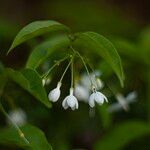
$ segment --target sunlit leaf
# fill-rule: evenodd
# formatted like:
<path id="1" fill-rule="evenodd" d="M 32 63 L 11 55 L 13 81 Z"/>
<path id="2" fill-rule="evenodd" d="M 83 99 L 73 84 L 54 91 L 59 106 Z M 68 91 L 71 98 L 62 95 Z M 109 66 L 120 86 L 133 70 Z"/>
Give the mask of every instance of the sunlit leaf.
<path id="1" fill-rule="evenodd" d="M 43 132 L 39 129 L 33 126 L 29 125 L 24 125 L 26 126 L 21 127 L 21 129 L 25 137 L 29 142 L 29 144 L 28 144 L 20 137 L 18 133 L 14 128 L 10 128 L 2 129 L 0 131 L 1 135 L 0 133 L 0 143 L 6 145 L 12 145 L 14 144 L 26 150 L 52 150 L 52 149 L 45 136 Z"/>
<path id="2" fill-rule="evenodd" d="M 119 56 L 115 48 L 111 42 L 107 39 L 101 35 L 98 34 L 93 32 L 83 32 L 85 33 L 80 33 L 76 35 L 76 38 L 74 42 L 75 47 L 80 48 L 86 50 L 90 50 L 97 53 L 98 55 L 102 56 L 109 65 L 111 65 L 111 66 L 117 75 L 121 83 L 121 85 L 123 85 L 124 77 L 121 61 Z"/>
<path id="3" fill-rule="evenodd" d="M 6 69 L 6 73 L 8 77 L 9 78 L 18 84 L 23 88 L 26 90 L 41 102 L 47 106 L 48 107 L 52 106 L 51 105 L 47 97 L 46 91 L 45 90 L 42 84 L 41 78 L 40 77 L 37 72 L 31 69 L 24 69 L 22 72 L 16 71 L 12 69 Z"/>
<path id="4" fill-rule="evenodd" d="M 57 50 L 66 49 L 69 45 L 70 41 L 69 43 L 69 38 L 65 35 L 59 35 L 61 36 L 56 36 L 42 43 L 36 47 L 35 47 L 30 56 L 27 62 L 27 63 L 26 67 L 28 68 L 32 68 L 34 69 L 38 67 L 51 53 Z"/>
<path id="5" fill-rule="evenodd" d="M 30 39 L 43 34 L 46 33 L 56 31 L 62 31 L 67 32 L 70 30 L 67 27 L 55 21 L 49 20 L 46 20 L 42 21 L 36 21 L 31 23 L 27 25 L 21 30 L 20 31 L 16 36 L 9 50 L 8 49 L 8 53 L 14 48 L 24 42 Z"/>
<path id="6" fill-rule="evenodd" d="M 101 137 L 99 141 L 95 144 L 94 150 L 101 150 L 99 149 L 106 150 L 119 150 L 127 144 L 133 140 L 140 137 L 141 136 L 148 134 L 150 134 L 150 125 L 143 122 L 133 121 L 129 121 L 131 122 L 126 122 L 119 125 L 114 128 L 111 127 L 111 131 L 107 133 L 105 133 L 104 137 Z"/>

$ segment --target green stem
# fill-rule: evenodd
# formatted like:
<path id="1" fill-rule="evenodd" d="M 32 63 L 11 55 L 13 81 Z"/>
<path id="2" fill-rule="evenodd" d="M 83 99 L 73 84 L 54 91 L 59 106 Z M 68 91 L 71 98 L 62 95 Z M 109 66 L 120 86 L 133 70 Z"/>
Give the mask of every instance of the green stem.
<path id="1" fill-rule="evenodd" d="M 69 67 L 72 62 L 74 56 L 70 56 L 72 57 L 64 72 L 63 73 L 59 82 L 61 83 L 63 79 L 65 74 L 67 71 Z"/>
<path id="2" fill-rule="evenodd" d="M 19 135 L 24 141 L 26 144 L 29 144 L 29 142 L 24 135 L 24 134 L 15 122 L 13 122 L 13 121 L 7 113 L 3 107 L 1 103 L 0 104 L 0 111 L 7 117 L 5 118 L 9 118 L 8 119 L 12 124 L 17 131 Z"/>
<path id="3" fill-rule="evenodd" d="M 57 61 L 46 73 L 42 75 L 42 77 L 43 79 L 47 77 L 54 68 L 59 65 L 62 61 L 66 60 L 69 56 L 67 56 Z"/>
<path id="4" fill-rule="evenodd" d="M 73 68 L 73 60 L 72 58 L 71 69 L 71 88 L 73 88 L 74 79 Z"/>
<path id="5" fill-rule="evenodd" d="M 91 84 L 91 86 L 95 86 L 93 82 L 88 69 L 85 61 L 84 60 L 84 59 L 80 54 L 79 52 L 75 50 L 71 47 L 71 48 L 74 52 L 75 53 L 78 55 L 83 63 L 84 66 L 89 77 Z"/>

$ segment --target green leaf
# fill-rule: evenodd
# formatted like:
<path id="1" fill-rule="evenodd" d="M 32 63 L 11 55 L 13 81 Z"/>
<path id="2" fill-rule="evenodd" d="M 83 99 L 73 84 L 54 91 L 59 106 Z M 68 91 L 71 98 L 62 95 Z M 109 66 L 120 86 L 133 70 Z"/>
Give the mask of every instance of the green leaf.
<path id="1" fill-rule="evenodd" d="M 95 145 L 94 150 L 101 150 L 99 149 L 106 150 L 119 150 L 121 149 L 127 144 L 135 139 L 140 137 L 141 136 L 148 134 L 150 134 L 150 125 L 143 122 L 137 121 L 128 121 L 130 122 L 126 122 L 119 125 L 114 128 L 111 127 L 111 131 L 104 135 Z"/>
<path id="2" fill-rule="evenodd" d="M 47 96 L 46 92 L 42 84 L 41 78 L 40 78 L 39 74 L 35 71 L 31 69 L 25 69 L 21 72 L 13 70 L 8 68 L 7 70 L 6 68 L 6 73 L 8 77 L 9 78 L 18 84 L 23 88 L 26 90 L 41 102 L 47 106 L 48 107 L 52 106 L 51 105 L 51 104 L 48 99 Z"/>
<path id="3" fill-rule="evenodd" d="M 73 45 L 79 49 L 88 50 L 88 49 L 92 51 L 97 53 L 98 55 L 102 56 L 109 65 L 111 65 L 111 66 L 117 75 L 119 79 L 122 86 L 123 86 L 124 76 L 121 61 L 119 56 L 115 48 L 111 42 L 107 39 L 101 35 L 98 34 L 93 32 L 83 32 L 85 33 L 80 33 L 76 34 L 76 38 L 73 44 L 75 44 Z"/>
<path id="4" fill-rule="evenodd" d="M 9 50 L 8 49 L 8 53 L 14 48 L 24 42 L 32 38 L 36 37 L 45 33 L 56 31 L 62 31 L 67 32 L 70 30 L 67 27 L 55 21 L 49 20 L 46 20 L 42 21 L 36 21 L 31 23 L 27 25 L 21 30 L 20 31 L 16 36 Z"/>
<path id="5" fill-rule="evenodd" d="M 6 145 L 14 144 L 26 150 L 52 150 L 52 149 L 45 136 L 43 132 L 39 129 L 33 126 L 29 125 L 26 125 L 20 128 L 24 134 L 25 138 L 29 141 L 29 144 L 25 143 L 23 139 L 19 136 L 18 132 L 12 127 L 12 128 L 1 129 L 0 132 L 1 133 L 0 136 L 0 143 L 5 145 L 8 144 Z"/>
<path id="6" fill-rule="evenodd" d="M 35 47 L 30 56 L 27 62 L 27 63 L 26 67 L 28 68 L 32 68 L 34 69 L 38 67 L 46 58 L 50 56 L 51 53 L 57 50 L 66 49 L 69 45 L 70 41 L 68 37 L 69 36 L 63 35 L 58 35 L 60 36 L 56 36 L 42 43 L 36 47 Z"/>

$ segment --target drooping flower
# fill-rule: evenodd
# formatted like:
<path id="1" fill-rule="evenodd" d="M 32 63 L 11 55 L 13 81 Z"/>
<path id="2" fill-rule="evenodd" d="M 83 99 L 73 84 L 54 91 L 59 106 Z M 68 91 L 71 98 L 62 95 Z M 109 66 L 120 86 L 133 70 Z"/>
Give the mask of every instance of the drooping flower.
<path id="1" fill-rule="evenodd" d="M 105 95 L 100 92 L 97 92 L 96 90 L 90 95 L 89 102 L 90 107 L 94 107 L 95 106 L 95 102 L 96 102 L 100 105 L 101 105 L 105 102 L 104 101 L 108 102 L 108 101 Z"/>
<path id="2" fill-rule="evenodd" d="M 73 95 L 73 88 L 70 88 L 70 94 L 63 100 L 62 105 L 64 108 L 65 109 L 69 108 L 69 107 L 73 110 L 78 109 L 78 102 L 77 98 Z"/>
<path id="3" fill-rule="evenodd" d="M 75 87 L 74 94 L 77 98 L 79 100 L 84 100 L 82 101 L 87 102 L 89 97 L 89 89 L 85 88 L 83 85 L 77 84 Z"/>
<path id="4" fill-rule="evenodd" d="M 104 87 L 104 83 L 103 82 L 100 78 L 100 77 L 102 73 L 99 71 L 95 71 L 92 73 L 90 73 L 90 77 L 94 85 L 96 86 L 97 90 L 99 90 L 103 88 Z M 84 87 L 89 89 L 90 91 L 91 87 L 91 81 L 89 80 L 89 76 L 87 74 L 83 74 L 81 77 L 81 85 L 85 86 Z"/>
<path id="5" fill-rule="evenodd" d="M 58 82 L 57 87 L 51 91 L 50 92 L 48 96 L 49 100 L 53 102 L 56 102 L 59 98 L 61 93 L 60 89 L 61 85 L 61 82 Z"/>

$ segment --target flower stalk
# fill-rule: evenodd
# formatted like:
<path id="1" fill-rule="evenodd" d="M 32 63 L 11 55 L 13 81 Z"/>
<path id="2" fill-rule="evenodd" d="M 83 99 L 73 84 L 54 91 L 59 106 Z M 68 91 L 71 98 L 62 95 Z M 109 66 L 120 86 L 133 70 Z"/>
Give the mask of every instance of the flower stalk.
<path id="1" fill-rule="evenodd" d="M 12 120 L 3 107 L 1 103 L 0 104 L 0 110 L 12 124 L 13 126 L 17 131 L 19 135 L 23 140 L 26 144 L 30 144 L 30 143 L 27 138 L 26 138 L 24 134 L 16 123 Z"/>

